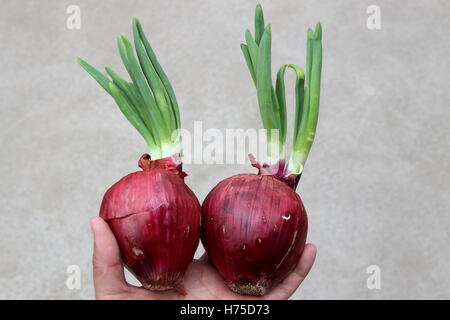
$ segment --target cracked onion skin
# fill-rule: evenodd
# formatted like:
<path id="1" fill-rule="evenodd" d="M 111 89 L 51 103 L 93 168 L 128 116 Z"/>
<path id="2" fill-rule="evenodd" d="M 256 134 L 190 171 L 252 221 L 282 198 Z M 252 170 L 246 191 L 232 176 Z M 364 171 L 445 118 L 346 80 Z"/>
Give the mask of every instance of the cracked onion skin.
<path id="1" fill-rule="evenodd" d="M 104 196 L 101 206 L 100 215 L 109 225 L 119 245 L 124 264 L 136 277 L 146 289 L 160 291 L 174 288 L 182 290 L 182 278 L 193 257 L 199 243 L 200 229 L 200 205 L 195 195 L 184 182 L 185 173 L 181 169 L 181 165 L 177 166 L 171 157 L 151 161 L 149 155 L 143 155 L 139 161 L 139 165 L 144 171 L 131 173 L 110 187 Z"/>
<path id="2" fill-rule="evenodd" d="M 202 242 L 213 264 L 224 279 L 227 285 L 235 292 L 248 295 L 263 295 L 272 287 L 284 279 L 295 267 L 304 249 L 307 233 L 307 215 L 300 197 L 295 191 L 284 182 L 272 175 L 250 174 L 239 174 L 221 181 L 208 195 L 202 205 Z"/>

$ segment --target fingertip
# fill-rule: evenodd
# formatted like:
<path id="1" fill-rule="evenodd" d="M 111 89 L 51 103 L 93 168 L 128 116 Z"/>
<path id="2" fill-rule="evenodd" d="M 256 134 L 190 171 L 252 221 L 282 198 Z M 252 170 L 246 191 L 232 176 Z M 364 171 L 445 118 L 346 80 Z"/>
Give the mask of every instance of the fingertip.
<path id="1" fill-rule="evenodd" d="M 314 258 L 317 254 L 317 247 L 316 245 L 311 243 L 307 243 L 304 250 L 306 250 L 310 253 L 309 254 L 314 256 Z"/>
<path id="2" fill-rule="evenodd" d="M 101 218 L 97 216 L 90 219 L 89 222 L 91 233 L 94 241 L 95 243 L 96 234 L 98 234 L 98 224 L 101 223 L 97 220 L 101 219 Z"/>
<path id="3" fill-rule="evenodd" d="M 301 257 L 300 258 L 300 263 L 301 261 L 305 261 L 310 262 L 307 264 L 313 264 L 317 254 L 317 246 L 311 243 L 307 243 L 309 244 L 306 244 L 303 252 Z"/>
<path id="4" fill-rule="evenodd" d="M 297 270 L 302 277 L 306 277 L 314 264 L 317 253 L 317 248 L 314 244 L 308 243 L 306 245 L 297 265 Z"/>
<path id="5" fill-rule="evenodd" d="M 96 237 L 101 235 L 104 234 L 110 233 L 110 230 L 108 225 L 106 221 L 101 218 L 102 217 L 97 216 L 90 219 L 90 222 L 91 230 L 94 236 L 94 241 Z"/>
<path id="6" fill-rule="evenodd" d="M 90 225 L 93 232 L 98 228 L 98 225 L 104 221 L 101 217 L 97 216 L 96 217 L 92 217 L 90 220 Z"/>

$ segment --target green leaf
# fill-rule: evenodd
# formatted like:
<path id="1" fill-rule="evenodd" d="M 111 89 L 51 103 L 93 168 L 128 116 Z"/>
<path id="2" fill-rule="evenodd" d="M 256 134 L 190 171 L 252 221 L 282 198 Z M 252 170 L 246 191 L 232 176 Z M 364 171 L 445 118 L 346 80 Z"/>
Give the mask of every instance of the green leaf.
<path id="1" fill-rule="evenodd" d="M 308 29 L 307 36 L 307 47 L 306 60 L 307 58 L 306 65 L 306 76 L 307 86 L 309 87 L 310 82 L 310 78 L 312 66 L 312 59 L 313 51 L 312 53 L 313 48 L 312 47 L 312 43 L 314 39 L 314 32 L 310 29 Z"/>
<path id="2" fill-rule="evenodd" d="M 139 93 L 134 87 L 134 85 L 129 83 L 125 80 L 120 77 L 115 71 L 108 67 L 105 67 L 105 69 L 108 74 L 113 80 L 114 84 L 125 94 L 129 101 L 130 105 L 146 126 L 151 134 L 153 140 L 157 139 L 152 131 L 152 125 L 151 120 L 148 113 L 144 112 L 146 108 L 142 98 Z"/>
<path id="3" fill-rule="evenodd" d="M 321 70 L 322 68 L 322 54 L 321 31 L 321 27 L 318 23 L 316 27 L 315 38 L 312 44 L 312 54 L 313 54 L 311 71 L 310 82 L 310 106 L 308 124 L 308 133 L 310 138 L 313 139 L 316 129 L 318 118 L 320 99 Z"/>
<path id="4" fill-rule="evenodd" d="M 321 41 L 322 37 L 322 32 L 321 25 L 317 24 L 314 32 L 310 29 L 308 30 L 307 41 L 307 56 L 306 83 L 304 95 L 304 102 L 299 128 L 297 132 L 297 140 L 294 148 L 298 155 L 298 159 L 296 162 L 297 167 L 302 167 L 305 163 L 313 142 L 315 135 L 318 119 L 320 96 L 321 70 L 322 66 L 322 45 Z"/>
<path id="5" fill-rule="evenodd" d="M 279 129 L 279 118 L 277 119 L 273 106 L 272 95 L 271 64 L 271 40 L 270 27 L 267 27 L 262 37 L 258 52 L 256 71 L 256 79 L 258 100 L 264 128 L 270 131 L 270 129 Z"/>
<path id="6" fill-rule="evenodd" d="M 109 89 L 108 85 L 110 81 L 107 77 L 95 68 L 81 58 L 77 58 L 77 61 L 83 69 L 89 73 L 109 94 Z"/>
<path id="7" fill-rule="evenodd" d="M 242 51 L 247 65 L 252 78 L 255 85 L 256 87 L 256 78 L 255 73 L 251 59 L 249 51 L 247 45 L 243 44 L 240 45 Z"/>
<path id="8" fill-rule="evenodd" d="M 149 58 L 141 41 L 139 32 L 136 23 L 137 19 L 133 19 L 133 32 L 135 47 L 141 68 L 145 76 L 150 87 L 160 112 L 165 122 L 165 125 L 171 133 L 175 128 L 176 130 L 176 125 L 173 113 L 171 109 L 170 102 L 162 83 L 158 76 L 156 71 L 153 66 Z"/>
<path id="9" fill-rule="evenodd" d="M 284 79 L 285 71 L 287 67 L 287 65 L 283 65 L 278 71 L 277 75 L 276 86 L 276 98 L 277 98 L 280 111 L 280 115 L 281 129 L 280 127 L 281 135 L 281 141 L 286 142 L 287 122 L 286 105 L 285 88 Z"/>
<path id="10" fill-rule="evenodd" d="M 126 37 L 122 36 L 118 38 L 119 51 L 123 61 L 129 74 L 143 98 L 145 102 L 146 106 L 141 106 L 144 110 L 143 111 L 148 113 L 149 118 L 151 119 L 152 125 L 155 129 L 154 132 L 160 136 L 160 141 L 165 140 L 170 136 L 169 131 L 165 124 L 164 120 L 156 103 L 146 79 L 132 50 L 131 45 Z"/>
<path id="11" fill-rule="evenodd" d="M 260 45 L 259 44 L 260 42 L 265 28 L 263 12 L 261 5 L 258 4 L 255 10 L 255 38 L 256 44 Z"/>
<path id="12" fill-rule="evenodd" d="M 109 91 L 119 107 L 122 112 L 129 121 L 138 131 L 142 135 L 149 145 L 149 147 L 153 150 L 157 149 L 155 142 L 153 139 L 151 134 L 139 116 L 131 105 L 125 94 L 121 91 L 119 87 L 114 84 L 113 82 L 109 82 L 108 87 Z"/>
<path id="13" fill-rule="evenodd" d="M 144 137 L 151 148 L 153 159 L 169 156 L 174 152 L 181 152 L 180 144 L 181 136 L 172 137 L 172 132 L 181 127 L 178 106 L 173 89 L 166 75 L 158 62 L 137 18 L 133 20 L 133 33 L 136 52 L 127 38 L 122 35 L 117 39 L 119 52 L 126 69 L 131 78 L 131 82 L 126 81 L 110 68 L 106 67 L 107 73 L 113 81 L 83 60 L 78 58 L 78 63 L 109 93 L 111 94 L 121 110 L 132 124 Z"/>
<path id="14" fill-rule="evenodd" d="M 297 136 L 296 140 L 300 143 L 306 140 L 306 135 L 310 106 L 311 87 L 310 85 L 312 65 L 313 56 L 312 47 L 312 42 L 314 38 L 314 32 L 310 29 L 308 29 L 307 36 L 306 62 L 306 78 L 305 82 L 306 82 L 304 98 L 304 106 L 302 110 L 298 131 L 296 132 Z"/>
<path id="15" fill-rule="evenodd" d="M 168 78 L 163 69 L 158 61 L 154 52 L 149 42 L 146 37 L 141 25 L 138 19 L 134 17 L 133 23 L 136 27 L 139 33 L 140 38 L 144 46 L 148 56 L 159 77 L 162 82 L 167 93 L 170 99 L 172 110 L 175 120 L 177 129 L 181 128 L 180 120 L 179 109 L 176 97 L 174 91 L 170 82 Z"/>
<path id="16" fill-rule="evenodd" d="M 118 75 L 115 71 L 108 67 L 105 67 L 105 70 L 107 73 L 111 78 L 116 86 L 120 88 L 126 95 L 129 98 L 133 105 L 137 105 L 141 104 L 141 103 L 131 91 L 127 82 Z"/>
<path id="17" fill-rule="evenodd" d="M 249 30 L 247 30 L 245 34 L 245 38 L 248 49 L 252 63 L 253 67 L 257 74 L 257 65 L 258 53 L 259 51 L 258 46 Z"/>
<path id="18" fill-rule="evenodd" d="M 295 114 L 294 133 L 293 142 L 294 150 L 297 143 L 297 137 L 299 136 L 300 124 L 301 117 L 303 112 L 304 102 L 304 89 L 305 75 L 303 70 L 299 67 L 295 65 L 291 64 L 287 66 L 294 70 L 296 74 L 295 95 L 295 102 L 296 106 L 295 110 Z"/>

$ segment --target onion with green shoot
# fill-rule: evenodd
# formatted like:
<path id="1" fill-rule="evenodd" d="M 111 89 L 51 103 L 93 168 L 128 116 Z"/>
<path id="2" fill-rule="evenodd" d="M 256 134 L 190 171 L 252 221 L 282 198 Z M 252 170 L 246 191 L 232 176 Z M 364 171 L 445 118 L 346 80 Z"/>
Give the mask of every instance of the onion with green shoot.
<path id="1" fill-rule="evenodd" d="M 262 123 L 267 132 L 267 161 L 261 165 L 251 156 L 252 165 L 259 169 L 259 174 L 239 174 L 221 181 L 207 196 L 202 206 L 202 242 L 212 262 L 230 288 L 237 293 L 251 295 L 263 295 L 272 287 L 284 279 L 295 267 L 304 249 L 307 233 L 307 215 L 300 196 L 295 192 L 314 139 L 318 118 L 322 60 L 322 34 L 321 25 L 317 24 L 315 30 L 308 29 L 307 37 L 306 72 L 296 65 L 288 64 L 282 66 L 278 71 L 274 87 L 271 74 L 271 28 L 265 25 L 262 8 L 258 5 L 255 12 L 255 34 L 245 33 L 245 44 L 240 45 L 256 89 Z M 296 101 L 292 151 L 291 156 L 286 158 L 287 117 L 284 78 L 287 68 L 294 70 L 296 76 L 295 93 Z"/>
<path id="2" fill-rule="evenodd" d="M 124 264 L 137 278 L 145 288 L 152 290 L 176 289 L 183 294 L 182 278 L 193 257 L 199 242 L 200 224 L 200 205 L 195 195 L 184 182 L 185 174 L 182 170 L 181 152 L 180 119 L 178 104 L 172 87 L 145 35 L 138 19 L 134 18 L 132 25 L 136 55 L 130 42 L 124 35 L 118 36 L 118 47 L 121 58 L 132 81 L 125 80 L 109 67 L 105 67 L 106 75 L 102 73 L 83 60 L 78 58 L 79 63 L 113 98 L 121 111 L 146 141 L 150 154 L 145 154 L 139 159 L 138 164 L 142 171 L 132 173 L 124 177 L 106 191 L 101 205 L 100 215 L 109 225 L 116 238 L 120 248 Z"/>

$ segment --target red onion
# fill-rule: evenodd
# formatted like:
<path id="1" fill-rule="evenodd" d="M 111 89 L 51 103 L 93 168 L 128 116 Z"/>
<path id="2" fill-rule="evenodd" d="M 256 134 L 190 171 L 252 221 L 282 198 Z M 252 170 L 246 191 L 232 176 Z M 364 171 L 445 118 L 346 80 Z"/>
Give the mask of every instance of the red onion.
<path id="1" fill-rule="evenodd" d="M 118 242 L 125 265 L 137 278 L 145 288 L 153 290 L 164 290 L 174 288 L 183 293 L 181 280 L 189 264 L 192 260 L 199 241 L 200 225 L 200 205 L 196 197 L 183 181 L 186 174 L 182 171 L 181 152 L 180 119 L 177 101 L 172 87 L 148 41 L 138 20 L 133 18 L 133 34 L 137 59 L 129 40 L 124 36 L 118 37 L 118 47 L 123 62 L 132 82 L 125 80 L 109 67 L 105 68 L 108 77 L 83 60 L 77 59 L 81 66 L 112 96 L 124 115 L 144 138 L 151 152 L 153 161 L 147 153 L 140 158 L 139 165 L 144 171 L 129 174 L 111 187 L 104 196 L 99 215 L 108 223 Z"/>
<path id="2" fill-rule="evenodd" d="M 100 215 L 110 226 L 118 242 L 125 265 L 147 289 L 158 290 L 165 290 L 179 286 L 186 269 L 191 261 L 198 245 L 200 228 L 200 205 L 195 195 L 184 183 L 184 172 L 178 169 L 171 158 L 167 158 L 151 161 L 148 155 L 143 155 L 138 164 L 144 171 L 129 174 L 113 185 L 104 196 L 100 211 Z"/>
<path id="3" fill-rule="evenodd" d="M 255 37 L 248 30 L 245 35 L 246 44 L 240 44 L 257 92 L 258 100 L 263 124 L 267 132 L 268 162 L 261 165 L 251 156 L 252 165 L 259 169 L 259 174 L 242 174 L 231 177 L 220 182 L 207 196 L 202 206 L 202 242 L 212 262 L 230 288 L 237 293 L 252 295 L 263 295 L 272 287 L 287 277 L 290 271 L 294 269 L 304 249 L 307 233 L 307 215 L 299 195 L 295 192 L 314 138 L 318 117 L 322 52 L 321 41 L 322 33 L 320 23 L 314 31 L 308 30 L 306 79 L 302 68 L 292 64 L 284 65 L 279 69 L 275 86 L 271 82 L 271 33 L 270 26 L 265 26 L 262 9 L 258 4 L 255 14 Z M 290 159 L 286 161 L 285 148 L 287 124 L 284 73 L 288 67 L 296 72 L 296 111 L 292 152 Z"/>
<path id="4" fill-rule="evenodd" d="M 283 279 L 295 266 L 303 250 L 307 233 L 307 216 L 299 195 L 289 186 L 272 175 L 238 174 L 222 181 L 209 193 L 202 206 L 202 241 L 211 260 L 232 290 L 241 294 L 262 295 L 271 287 Z"/>

